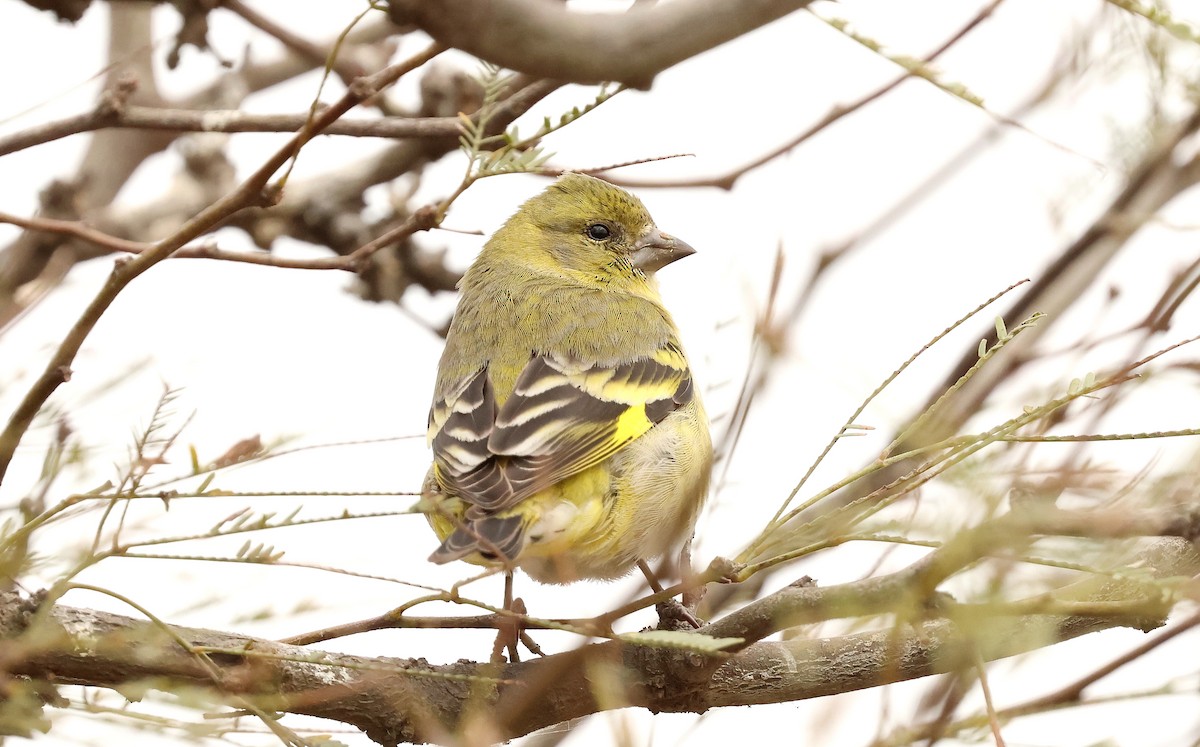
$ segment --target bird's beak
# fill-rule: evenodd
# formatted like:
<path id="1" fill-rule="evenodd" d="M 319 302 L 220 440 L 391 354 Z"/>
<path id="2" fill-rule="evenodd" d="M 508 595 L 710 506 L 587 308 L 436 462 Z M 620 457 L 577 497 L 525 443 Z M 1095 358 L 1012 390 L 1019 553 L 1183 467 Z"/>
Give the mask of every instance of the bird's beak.
<path id="1" fill-rule="evenodd" d="M 670 263 L 687 256 L 694 254 L 696 250 L 684 241 L 653 228 L 636 242 L 631 257 L 633 266 L 645 272 L 655 272 Z"/>

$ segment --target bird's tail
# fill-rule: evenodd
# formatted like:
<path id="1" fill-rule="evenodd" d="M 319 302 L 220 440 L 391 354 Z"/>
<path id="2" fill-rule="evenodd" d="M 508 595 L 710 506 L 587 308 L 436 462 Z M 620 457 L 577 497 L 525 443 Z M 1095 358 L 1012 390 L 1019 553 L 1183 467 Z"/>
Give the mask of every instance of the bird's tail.
<path id="1" fill-rule="evenodd" d="M 525 543 L 525 528 L 523 518 L 519 515 L 489 516 L 470 520 L 455 529 L 429 557 L 430 562 L 442 564 L 478 553 L 485 561 L 510 562 L 516 559 Z"/>

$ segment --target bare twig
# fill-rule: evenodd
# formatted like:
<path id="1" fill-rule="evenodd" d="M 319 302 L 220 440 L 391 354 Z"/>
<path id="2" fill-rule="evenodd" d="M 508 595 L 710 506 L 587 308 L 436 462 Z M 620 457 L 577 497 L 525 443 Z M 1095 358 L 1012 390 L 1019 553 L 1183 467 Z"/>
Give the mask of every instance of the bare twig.
<path id="1" fill-rule="evenodd" d="M 124 129 L 162 130 L 176 132 L 296 132 L 311 117 L 309 113 L 263 115 L 231 110 L 209 110 L 205 111 L 137 106 L 128 106 L 117 109 L 102 106 L 91 112 L 40 125 L 0 139 L 0 156 L 82 132 L 111 128 Z M 321 134 L 382 138 L 432 138 L 453 137 L 458 134 L 458 120 L 453 117 L 431 118 L 397 118 L 342 120 L 333 123 Z"/>
<path id="2" fill-rule="evenodd" d="M 278 199 L 278 193 L 267 189 L 268 180 L 310 139 L 357 104 L 444 51 L 444 47 L 437 43 L 414 56 L 355 83 L 338 102 L 316 114 L 311 121 L 235 190 L 211 205 L 190 220 L 173 235 L 160 242 L 151 250 L 115 266 L 108 280 L 60 344 L 43 371 L 12 414 L 0 437 L 0 483 L 2 481 L 16 448 L 38 411 L 53 392 L 70 377 L 70 366 L 80 347 L 107 308 L 128 283 L 154 264 L 166 258 L 189 241 L 218 225 L 240 210 L 255 204 L 268 204 Z"/>
<path id="3" fill-rule="evenodd" d="M 1200 128 L 1200 107 L 1196 107 L 1155 141 L 1109 206 L 1076 240 L 1066 247 L 1005 314 L 1006 318 L 1018 318 L 1034 309 L 1047 314 L 1048 322 L 1020 341 L 997 365 L 989 367 L 965 386 L 940 424 L 945 427 L 927 435 L 935 439 L 955 427 L 980 408 L 981 402 L 1002 382 L 1011 378 L 1015 370 L 1023 364 L 1027 352 L 1076 301 L 1083 296 L 1082 292 L 1111 261 L 1146 220 L 1200 177 L 1200 157 L 1180 163 L 1175 160 L 1177 147 Z M 951 381 L 972 365 L 975 357 L 972 350 L 952 368 Z M 995 339 L 995 333 L 989 330 L 985 337 L 990 345 Z"/>
<path id="4" fill-rule="evenodd" d="M 149 20 L 153 6 L 139 3 L 116 3 L 105 6 L 112 16 L 108 66 L 104 70 L 106 89 L 97 112 L 88 113 L 44 127 L 36 127 L 6 139 L 6 148 L 19 149 L 42 141 L 96 128 L 94 123 L 118 116 L 116 110 L 130 105 L 160 108 L 165 103 L 157 91 L 150 57 L 153 51 Z M 145 158 L 169 146 L 179 131 L 159 130 L 150 135 L 115 129 L 100 129 L 90 144 L 80 169 L 66 184 L 73 185 L 77 194 L 70 205 L 71 211 L 54 217 L 74 218 L 84 215 L 98 222 L 107 222 L 111 200 Z M 47 246 L 24 233 L 0 251 L 0 323 L 4 323 L 28 308 L 28 303 L 17 300 L 18 287 L 35 281 L 44 289 L 57 284 L 73 263 L 91 257 L 75 243 Z M 220 76 L 210 85 L 174 103 L 174 107 L 183 110 L 209 109 L 216 102 L 227 108 L 237 102 L 231 101 L 230 89 L 250 93 L 277 85 L 324 64 L 324 56 L 319 60 L 291 52 L 278 59 L 262 62 L 248 61 L 231 76 Z M 344 34 L 342 53 L 357 55 L 378 45 L 399 31 L 395 25 L 383 19 L 364 23 Z M 385 60 L 387 51 L 381 50 L 375 57 Z"/>
<path id="5" fill-rule="evenodd" d="M 833 107 L 823 118 L 790 140 L 754 159 L 719 176 L 691 179 L 659 180 L 647 179 L 625 179 L 605 177 L 614 183 L 634 188 L 716 187 L 730 191 L 742 176 L 763 166 L 786 154 L 842 119 L 858 111 L 887 94 L 915 75 L 911 72 L 905 72 L 886 84 L 850 103 Z M 926 65 L 934 61 L 987 19 L 1004 0 L 993 0 L 935 49 L 922 58 L 921 62 Z"/>
<path id="6" fill-rule="evenodd" d="M 435 212 L 430 209 L 423 209 L 415 212 L 408 220 L 348 255 L 316 258 L 289 258 L 267 253 L 250 253 L 227 251 L 208 244 L 185 246 L 173 252 L 169 258 L 212 259 L 294 269 L 359 271 L 362 262 L 384 247 L 416 232 L 434 227 Z M 31 230 L 70 235 L 110 251 L 140 255 L 154 250 L 155 244 L 130 241 L 109 235 L 78 222 L 39 218 L 22 218 L 0 212 L 0 223 L 8 223 Z"/>
<path id="7" fill-rule="evenodd" d="M 221 6 L 239 16 L 248 23 L 283 43 L 285 47 L 318 66 L 326 66 L 329 56 L 329 51 L 321 46 L 305 39 L 237 0 L 221 0 Z M 332 60 L 332 68 L 348 86 L 355 78 L 367 73 L 361 67 L 339 55 Z"/>

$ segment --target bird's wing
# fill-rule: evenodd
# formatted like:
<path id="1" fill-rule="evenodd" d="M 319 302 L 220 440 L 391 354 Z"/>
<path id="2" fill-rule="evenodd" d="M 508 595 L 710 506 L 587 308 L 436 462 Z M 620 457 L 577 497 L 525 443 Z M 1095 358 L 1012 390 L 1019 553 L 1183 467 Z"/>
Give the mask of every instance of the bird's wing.
<path id="1" fill-rule="evenodd" d="M 446 489 L 487 513 L 503 510 L 572 475 L 599 464 L 693 398 L 692 381 L 684 354 L 678 347 L 670 343 L 647 356 L 613 365 L 583 364 L 560 356 L 540 355 L 532 358 L 518 377 L 511 397 L 498 409 L 486 367 L 452 390 L 451 395 L 436 403 L 431 411 L 430 433 L 438 479 Z"/>

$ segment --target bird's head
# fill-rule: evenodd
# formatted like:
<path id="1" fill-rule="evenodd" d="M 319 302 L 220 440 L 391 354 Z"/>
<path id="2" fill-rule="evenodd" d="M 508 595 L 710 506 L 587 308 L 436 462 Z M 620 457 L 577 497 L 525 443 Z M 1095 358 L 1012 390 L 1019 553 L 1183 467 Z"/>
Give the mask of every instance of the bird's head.
<path id="1" fill-rule="evenodd" d="M 665 265 L 696 252 L 688 243 L 659 230 L 640 200 L 626 191 L 599 179 L 576 173 L 568 173 L 540 194 L 526 202 L 491 242 L 503 251 L 516 253 L 513 257 L 545 270 L 563 272 L 583 281 L 621 286 L 642 283 Z"/>

